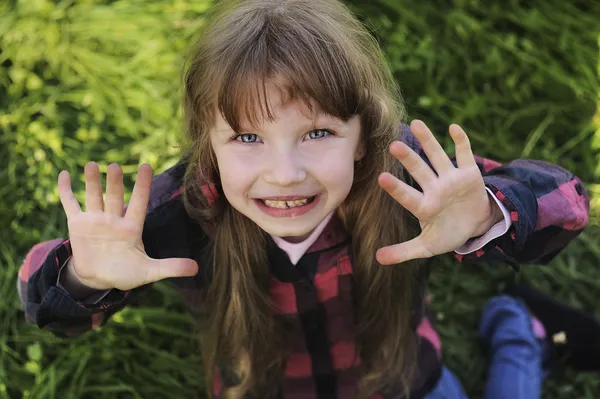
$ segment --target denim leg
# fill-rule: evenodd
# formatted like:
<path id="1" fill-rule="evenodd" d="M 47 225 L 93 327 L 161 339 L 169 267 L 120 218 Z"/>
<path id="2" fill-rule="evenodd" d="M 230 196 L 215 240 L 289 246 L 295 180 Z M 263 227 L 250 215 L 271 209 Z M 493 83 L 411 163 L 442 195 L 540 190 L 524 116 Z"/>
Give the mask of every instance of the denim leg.
<path id="1" fill-rule="evenodd" d="M 424 399 L 468 399 L 458 378 L 447 368 L 443 365 L 441 377 L 434 388 Z"/>
<path id="2" fill-rule="evenodd" d="M 490 300 L 483 311 L 480 327 L 480 335 L 488 346 L 490 357 L 490 364 L 487 382 L 484 395 L 485 399 L 539 399 L 541 394 L 541 385 L 543 377 L 542 364 L 543 352 L 542 348 L 544 343 L 535 338 L 533 331 L 531 317 L 525 305 L 520 301 L 508 296 L 498 296 Z"/>

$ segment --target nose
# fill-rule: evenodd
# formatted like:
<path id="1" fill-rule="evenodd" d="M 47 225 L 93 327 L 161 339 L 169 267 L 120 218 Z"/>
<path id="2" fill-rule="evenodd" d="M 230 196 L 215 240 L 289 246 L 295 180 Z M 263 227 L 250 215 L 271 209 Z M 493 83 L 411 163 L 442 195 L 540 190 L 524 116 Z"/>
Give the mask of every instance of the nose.
<path id="1" fill-rule="evenodd" d="M 291 151 L 281 151 L 276 154 L 272 153 L 269 165 L 264 174 L 264 179 L 267 183 L 282 186 L 288 186 L 300 183 L 306 179 L 306 172 L 299 159 L 298 156 Z"/>

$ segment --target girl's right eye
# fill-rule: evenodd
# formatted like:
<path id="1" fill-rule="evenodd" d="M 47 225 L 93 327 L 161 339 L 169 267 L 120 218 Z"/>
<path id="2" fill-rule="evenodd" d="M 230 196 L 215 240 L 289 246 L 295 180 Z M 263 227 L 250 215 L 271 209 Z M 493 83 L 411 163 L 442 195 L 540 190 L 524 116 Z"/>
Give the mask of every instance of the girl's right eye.
<path id="1" fill-rule="evenodd" d="M 255 143 L 259 141 L 259 139 L 258 135 L 249 133 L 247 134 L 241 134 L 234 136 L 233 140 L 239 141 L 243 143 Z"/>

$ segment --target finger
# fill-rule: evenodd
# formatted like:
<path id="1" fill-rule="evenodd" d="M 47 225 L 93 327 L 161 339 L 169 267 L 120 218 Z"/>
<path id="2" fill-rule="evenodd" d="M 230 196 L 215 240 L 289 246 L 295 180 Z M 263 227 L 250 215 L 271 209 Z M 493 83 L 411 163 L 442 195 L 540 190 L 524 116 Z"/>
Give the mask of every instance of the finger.
<path id="1" fill-rule="evenodd" d="M 68 218 L 82 212 L 81 208 L 79 204 L 72 191 L 70 176 L 68 172 L 63 170 L 60 173 L 58 177 L 58 188 L 60 200 L 62 204 L 64 210 L 67 217 Z"/>
<path id="2" fill-rule="evenodd" d="M 403 142 L 395 141 L 390 146 L 390 153 L 398 159 L 419 185 L 424 189 L 425 186 L 437 178 L 434 172 L 420 156 L 411 149 Z"/>
<path id="3" fill-rule="evenodd" d="M 413 120 L 410 126 L 411 130 L 418 140 L 431 163 L 438 175 L 446 171 L 454 168 L 454 166 L 446 153 L 431 131 L 425 124 L 425 123 L 419 120 Z"/>
<path id="4" fill-rule="evenodd" d="M 415 216 L 419 219 L 419 210 L 423 200 L 424 194 L 388 173 L 383 173 L 378 177 L 378 182 L 383 189 L 391 195 L 394 199 Z"/>
<path id="5" fill-rule="evenodd" d="M 103 211 L 104 209 L 103 193 L 100 179 L 100 175 L 98 165 L 94 162 L 88 162 L 85 166 L 84 172 L 86 183 L 86 212 L 93 211 Z"/>
<path id="6" fill-rule="evenodd" d="M 112 215 L 118 216 L 122 216 L 124 203 L 123 173 L 121 167 L 117 164 L 114 163 L 108 166 L 107 171 L 106 198 L 105 196 L 105 212 Z"/>
<path id="7" fill-rule="evenodd" d="M 167 278 L 184 277 L 193 277 L 199 272 L 198 264 L 194 260 L 185 258 L 169 258 L 167 259 L 153 259 L 153 262 L 149 266 L 147 270 L 147 278 L 146 284 L 156 282 Z"/>
<path id="8" fill-rule="evenodd" d="M 456 124 L 451 124 L 449 130 L 452 138 L 455 144 L 455 149 L 457 165 L 460 168 L 466 168 L 477 167 L 477 165 L 470 145 L 470 141 L 467 135 L 464 131 L 460 126 Z"/>
<path id="9" fill-rule="evenodd" d="M 409 241 L 381 248 L 376 253 L 376 258 L 379 263 L 383 265 L 389 265 L 401 263 L 414 259 L 429 258 L 435 255 L 423 245 L 420 238 L 417 237 Z"/>
<path id="10" fill-rule="evenodd" d="M 152 175 L 153 171 L 151 166 L 147 164 L 142 164 L 139 168 L 132 194 L 132 195 L 127 208 L 125 217 L 136 222 L 138 225 L 143 225 L 146 215 L 150 194 L 150 190 L 152 182 Z"/>

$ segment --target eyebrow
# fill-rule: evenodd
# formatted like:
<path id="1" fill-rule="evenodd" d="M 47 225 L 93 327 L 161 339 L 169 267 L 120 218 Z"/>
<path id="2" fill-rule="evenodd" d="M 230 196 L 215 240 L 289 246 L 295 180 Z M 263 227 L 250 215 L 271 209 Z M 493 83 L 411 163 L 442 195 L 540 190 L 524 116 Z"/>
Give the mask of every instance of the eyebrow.
<path id="1" fill-rule="evenodd" d="M 324 113 L 320 113 L 315 120 L 315 121 L 324 120 L 335 125 L 340 126 L 347 124 L 347 122 L 345 122 L 341 119 L 332 115 Z"/>
<path id="2" fill-rule="evenodd" d="M 341 119 L 332 115 L 323 112 L 319 112 L 315 115 L 315 119 L 311 119 L 310 127 L 316 127 L 320 123 L 328 123 L 340 127 L 345 125 L 346 123 Z M 225 126 L 214 130 L 214 132 L 219 133 L 236 133 L 228 124 Z M 249 132 L 258 131 L 258 128 L 254 128 L 250 126 L 243 126 L 244 125 L 240 126 L 240 132 Z"/>

